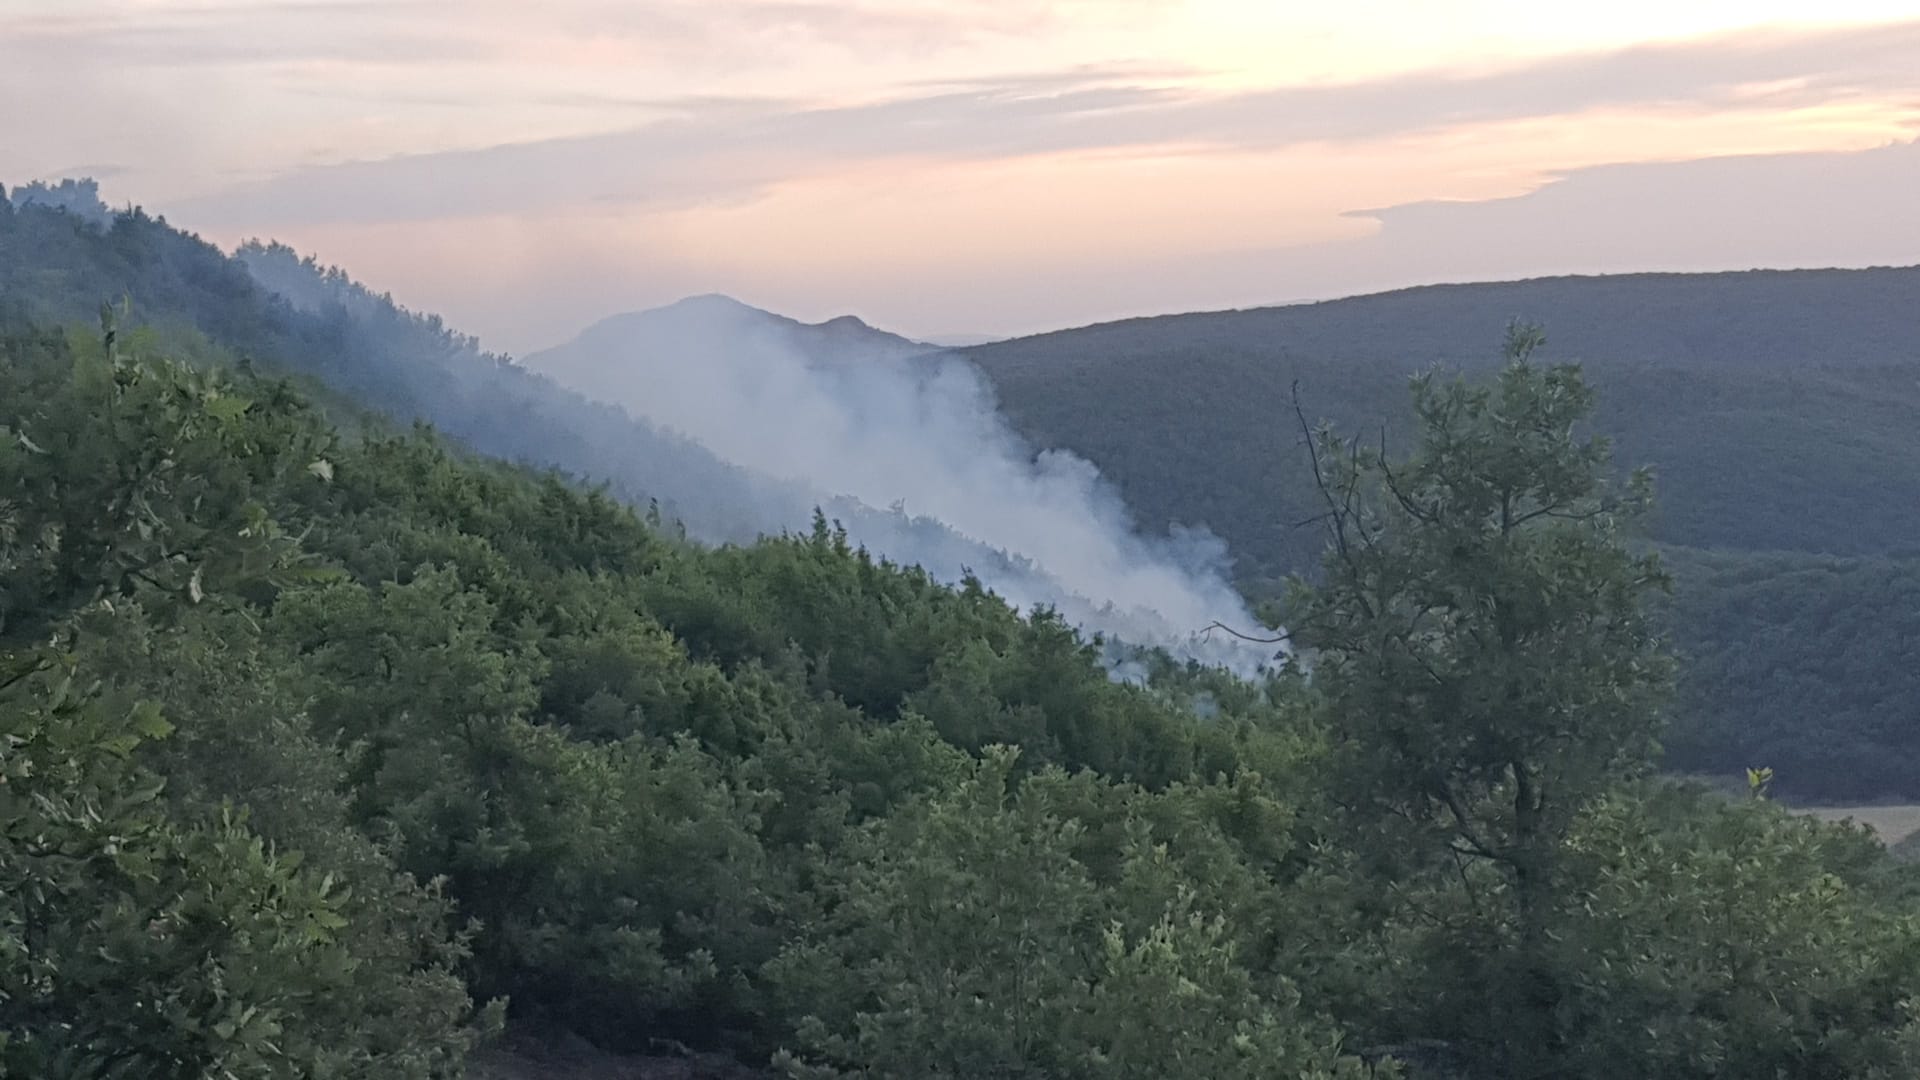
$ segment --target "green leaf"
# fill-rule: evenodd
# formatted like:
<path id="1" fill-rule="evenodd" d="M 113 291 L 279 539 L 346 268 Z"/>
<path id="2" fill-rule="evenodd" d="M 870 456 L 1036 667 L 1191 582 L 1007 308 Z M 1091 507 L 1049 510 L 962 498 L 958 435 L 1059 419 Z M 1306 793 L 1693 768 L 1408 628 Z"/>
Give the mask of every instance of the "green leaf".
<path id="1" fill-rule="evenodd" d="M 150 701 L 144 701 L 134 707 L 131 716 L 131 728 L 143 738 L 153 740 L 163 739 L 171 735 L 175 730 L 174 726 L 166 720 L 158 704 Z"/>
<path id="2" fill-rule="evenodd" d="M 232 396 L 216 396 L 209 399 L 204 407 L 207 413 L 215 418 L 224 422 L 231 422 L 240 418 L 253 405 L 249 399 Z"/>

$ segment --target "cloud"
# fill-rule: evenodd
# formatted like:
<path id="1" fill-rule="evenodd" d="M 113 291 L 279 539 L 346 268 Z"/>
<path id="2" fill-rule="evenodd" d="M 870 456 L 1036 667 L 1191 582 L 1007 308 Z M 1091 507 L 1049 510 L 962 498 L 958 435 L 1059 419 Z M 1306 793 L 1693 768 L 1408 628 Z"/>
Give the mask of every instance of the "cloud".
<path id="1" fill-rule="evenodd" d="M 1458 276 L 1640 269 L 1729 269 L 1779 265 L 1842 266 L 1909 264 L 1920 259 L 1920 215 L 1913 212 L 1913 192 L 1920 188 L 1920 139 L 1854 152 L 1730 156 L 1680 162 L 1605 165 L 1573 171 L 1525 196 L 1475 202 L 1421 202 L 1360 213 L 1383 224 L 1378 236 L 1350 247 L 1360 263 L 1390 261 L 1416 271 Z"/>
<path id="2" fill-rule="evenodd" d="M 40 179 L 55 180 L 69 178 L 79 179 L 84 178 L 100 181 L 124 175 L 129 172 L 128 167 L 114 163 L 97 162 L 86 164 L 75 165 L 51 171 L 48 176 Z"/>
<path id="3" fill-rule="evenodd" d="M 510 62 L 526 56 L 530 40 L 554 47 L 589 46 L 627 58 L 698 59 L 730 68 L 755 63 L 768 45 L 808 43 L 912 55 L 947 50 L 959 42 L 1040 34 L 1067 28 L 1079 5 L 985 0 L 670 0 L 576 0 L 533 6 L 518 0 L 465 0 L 453 7 L 440 0 L 208 0 L 186 3 L 130 3 L 123 0 L 80 0 L 64 6 L 43 0 L 47 7 L 0 15 L 0 39 L 44 55 L 50 52 L 94 63 L 187 69 L 208 64 L 264 65 L 320 61 L 413 66 L 426 62 Z M 1149 9 L 1168 7 L 1173 0 L 1123 0 L 1122 8 Z"/>
<path id="4" fill-rule="evenodd" d="M 1016 281 L 953 282 L 945 292 L 968 305 L 944 316 L 1024 332 L 1148 313 L 1256 307 L 1426 284 L 1598 273 L 1741 270 L 1762 267 L 1855 267 L 1920 263 L 1920 215 L 1913 212 L 1913 192 L 1920 187 L 1920 139 L 1862 151 L 1728 156 L 1680 162 L 1618 164 L 1575 170 L 1524 196 L 1475 201 L 1429 201 L 1358 212 L 1379 222 L 1379 231 L 1363 238 L 1281 248 L 1181 255 L 1123 265 L 1096 265 L 1075 276 L 1072 296 L 1051 295 L 1038 302 Z M 911 281 L 900 288 L 927 291 L 926 281 Z"/>
<path id="5" fill-rule="evenodd" d="M 212 65 L 245 66 L 325 61 L 330 62 L 397 65 L 484 59 L 498 50 L 470 32 L 423 0 L 298 0 L 291 2 L 245 5 L 211 4 L 143 6 L 127 9 L 65 11 L 49 15 L 0 16 L 0 55 L 39 65 L 59 65 L 75 70 L 137 67 L 191 69 Z"/>
<path id="6" fill-rule="evenodd" d="M 666 206 L 749 197 L 777 182 L 889 159 L 976 160 L 1066 152 L 1174 146 L 1246 151 L 1320 142 L 1358 141 L 1603 109 L 1685 107 L 1728 111 L 1778 110 L 1869 101 L 1910 102 L 1920 91 L 1920 21 L 1818 32 L 1748 32 L 1592 54 L 1562 56 L 1490 72 L 1429 71 L 1366 83 L 1209 93 L 1172 81 L 1138 81 L 1100 70 L 1060 82 L 1031 77 L 972 83 L 855 105 L 809 108 L 774 102 L 689 103 L 687 114 L 619 132 L 294 170 L 260 183 L 231 188 L 176 208 L 196 220 L 304 223 L 421 220 L 448 216 L 523 213 L 608 202 Z"/>

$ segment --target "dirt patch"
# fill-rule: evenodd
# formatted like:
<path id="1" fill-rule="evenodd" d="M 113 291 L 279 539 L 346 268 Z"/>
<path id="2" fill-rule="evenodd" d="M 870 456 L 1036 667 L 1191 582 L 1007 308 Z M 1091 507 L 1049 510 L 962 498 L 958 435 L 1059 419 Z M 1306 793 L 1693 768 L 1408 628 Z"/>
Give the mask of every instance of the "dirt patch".
<path id="1" fill-rule="evenodd" d="M 1851 819 L 1872 829 L 1881 841 L 1891 847 L 1920 832 L 1920 804 L 1900 804 L 1898 805 L 1806 808 L 1806 812 L 1824 820 L 1835 821 Z"/>

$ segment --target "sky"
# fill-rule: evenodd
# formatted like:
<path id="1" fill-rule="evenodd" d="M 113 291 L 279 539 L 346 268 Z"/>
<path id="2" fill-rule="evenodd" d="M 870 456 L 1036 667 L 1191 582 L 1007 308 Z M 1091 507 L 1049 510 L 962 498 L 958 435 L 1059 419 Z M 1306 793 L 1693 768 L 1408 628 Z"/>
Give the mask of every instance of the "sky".
<path id="1" fill-rule="evenodd" d="M 1512 0 L 466 0 L 0 0 L 0 183 L 91 174 L 113 204 L 137 203 L 226 247 L 250 237 L 283 240 L 516 355 L 566 340 L 598 318 L 714 291 L 812 321 L 847 313 L 922 339 L 1005 336 L 1141 314 L 1287 303 L 1428 282 L 1634 270 L 1920 263 L 1920 0 L 1617 0 L 1591 5 Z"/>

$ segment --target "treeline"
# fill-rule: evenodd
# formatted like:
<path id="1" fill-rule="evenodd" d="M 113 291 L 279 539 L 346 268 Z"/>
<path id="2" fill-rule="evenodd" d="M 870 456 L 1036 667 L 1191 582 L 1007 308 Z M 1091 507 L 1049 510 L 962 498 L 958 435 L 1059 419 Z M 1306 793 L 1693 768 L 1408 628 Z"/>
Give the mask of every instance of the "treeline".
<path id="1" fill-rule="evenodd" d="M 1863 833 L 1648 779 L 1668 666 L 1645 608 L 1664 573 L 1626 543 L 1644 492 L 1608 483 L 1605 450 L 1567 434 L 1592 403 L 1576 372 L 1515 359 L 1489 384 L 1418 386 L 1421 445 L 1398 460 L 1322 435 L 1332 528 L 1325 576 L 1288 601 L 1301 667 L 1260 686 L 1159 659 L 1150 688 L 1113 682 L 1094 647 L 1045 612 L 1022 618 L 977 584 L 953 590 L 850 549 L 832 525 L 742 548 L 689 546 L 604 493 L 464 455 L 427 433 L 339 432 L 290 383 L 251 372 L 204 340 L 205 365 L 179 365 L 109 319 L 98 335 L 12 324 L 0 345 L 0 1069 L 24 1076 L 451 1077 L 503 1023 L 568 1030 L 616 1051 L 685 1043 L 798 1077 L 1355 1077 L 1392 1074 L 1392 1059 L 1484 1075 L 1909 1077 L 1920 1062 L 1915 882 Z"/>

